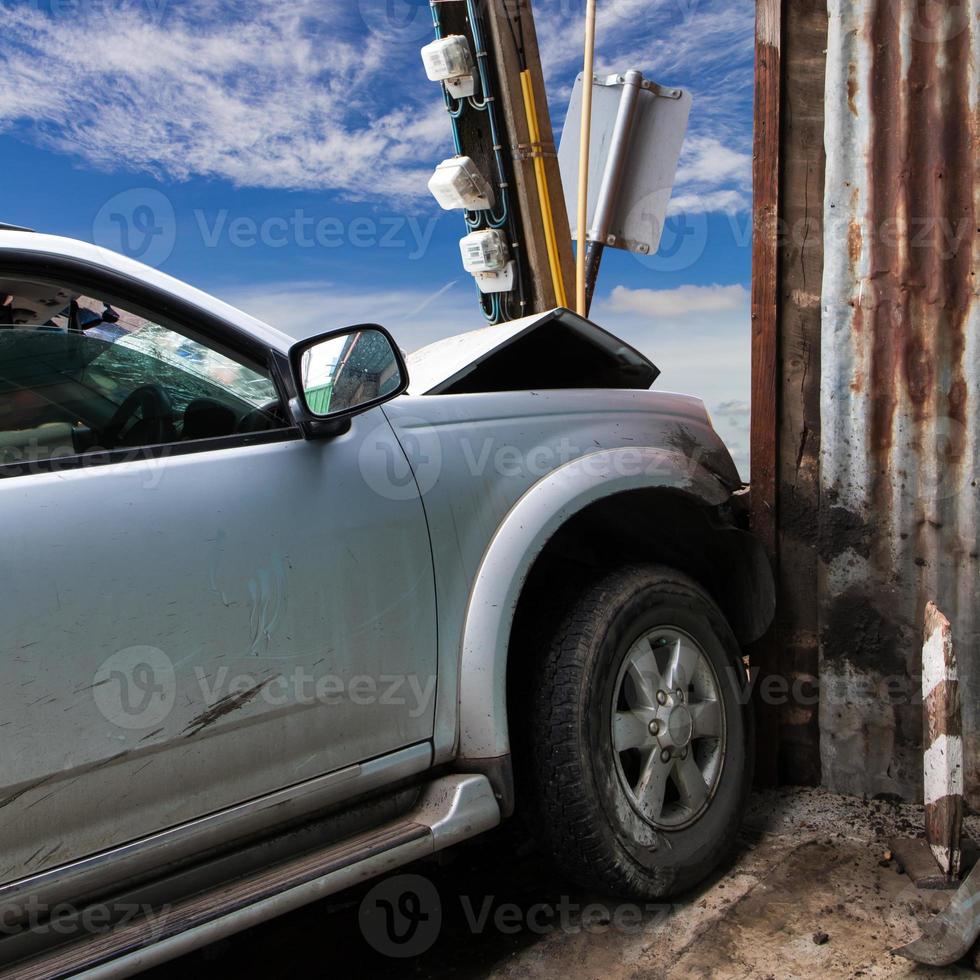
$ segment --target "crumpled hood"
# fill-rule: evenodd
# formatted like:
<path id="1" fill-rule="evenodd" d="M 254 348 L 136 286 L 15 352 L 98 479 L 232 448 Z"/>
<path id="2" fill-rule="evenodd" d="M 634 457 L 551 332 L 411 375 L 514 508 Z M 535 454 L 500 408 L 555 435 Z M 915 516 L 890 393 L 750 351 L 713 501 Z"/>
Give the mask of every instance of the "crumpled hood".
<path id="1" fill-rule="evenodd" d="M 447 338 L 413 353 L 407 359 L 411 381 L 409 391 L 412 395 L 588 388 L 648 390 L 661 373 L 650 360 L 625 342 L 569 310 L 558 309 L 549 312 Z"/>

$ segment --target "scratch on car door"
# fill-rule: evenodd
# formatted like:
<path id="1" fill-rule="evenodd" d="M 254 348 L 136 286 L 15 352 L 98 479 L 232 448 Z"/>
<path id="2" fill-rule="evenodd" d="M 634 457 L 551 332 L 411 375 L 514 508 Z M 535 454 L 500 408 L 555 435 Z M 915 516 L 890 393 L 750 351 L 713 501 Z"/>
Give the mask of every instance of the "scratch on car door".
<path id="1" fill-rule="evenodd" d="M 250 621 L 251 635 L 251 655 L 259 656 L 261 652 L 268 652 L 273 635 L 284 617 L 287 605 L 287 584 L 285 568 L 281 557 L 273 560 L 271 569 L 260 569 L 249 583 L 249 592 L 251 607 Z"/>
<path id="2" fill-rule="evenodd" d="M 220 719 L 250 703 L 261 691 L 265 687 L 278 677 L 277 675 L 265 679 L 247 690 L 230 694 L 221 699 L 189 723 L 182 733 L 187 737 L 192 737 Z"/>

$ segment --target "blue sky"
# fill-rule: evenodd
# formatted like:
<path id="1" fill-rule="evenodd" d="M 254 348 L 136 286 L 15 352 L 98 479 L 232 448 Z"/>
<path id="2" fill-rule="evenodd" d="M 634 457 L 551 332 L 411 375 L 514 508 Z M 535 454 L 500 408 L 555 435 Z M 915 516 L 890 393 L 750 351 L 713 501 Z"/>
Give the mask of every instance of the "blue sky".
<path id="1" fill-rule="evenodd" d="M 425 78 L 417 50 L 432 37 L 427 1 L 405 0 L 0 0 L 0 159 L 0 220 L 116 246 L 290 331 L 365 321 L 384 322 L 408 350 L 482 324 L 472 281 L 460 268 L 458 241 L 464 232 L 460 215 L 440 211 L 425 187 L 433 166 L 453 151 L 439 88 Z M 611 250 L 606 254 L 592 318 L 649 353 L 665 373 L 658 386 L 703 396 L 746 476 L 748 410 L 752 58 L 754 4 L 749 0 L 599 0 L 598 71 L 641 69 L 649 78 L 693 92 L 694 107 L 662 254 L 644 259 Z M 537 25 L 556 133 L 560 133 L 574 78 L 581 69 L 584 0 L 536 0 Z"/>

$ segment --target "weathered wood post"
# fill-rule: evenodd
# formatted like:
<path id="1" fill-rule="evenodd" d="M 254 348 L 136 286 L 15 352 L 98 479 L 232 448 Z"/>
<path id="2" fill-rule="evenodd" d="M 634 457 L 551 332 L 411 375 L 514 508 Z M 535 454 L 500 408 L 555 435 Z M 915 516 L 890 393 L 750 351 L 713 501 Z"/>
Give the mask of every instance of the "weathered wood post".
<path id="1" fill-rule="evenodd" d="M 926 839 L 943 873 L 951 878 L 959 877 L 961 861 L 961 833 L 963 809 L 963 752 L 961 714 L 956 662 L 950 623 L 933 601 L 926 608 L 925 618 L 922 675 L 924 742 L 924 791 Z"/>

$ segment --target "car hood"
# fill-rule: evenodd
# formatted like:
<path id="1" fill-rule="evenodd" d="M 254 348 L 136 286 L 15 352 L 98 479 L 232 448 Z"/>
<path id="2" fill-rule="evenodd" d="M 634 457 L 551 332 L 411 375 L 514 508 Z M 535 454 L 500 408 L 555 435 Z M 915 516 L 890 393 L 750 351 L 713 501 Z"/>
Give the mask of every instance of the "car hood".
<path id="1" fill-rule="evenodd" d="M 590 388 L 648 390 L 660 374 L 658 368 L 636 349 L 593 323 L 567 310 L 557 310 L 451 337 L 412 353 L 407 359 L 411 381 L 409 391 L 413 395 L 462 394 L 480 392 Z"/>

